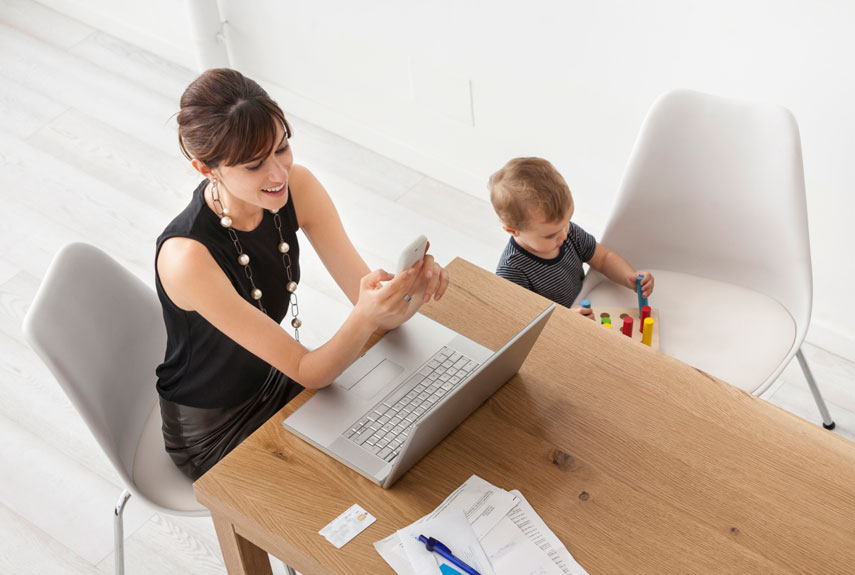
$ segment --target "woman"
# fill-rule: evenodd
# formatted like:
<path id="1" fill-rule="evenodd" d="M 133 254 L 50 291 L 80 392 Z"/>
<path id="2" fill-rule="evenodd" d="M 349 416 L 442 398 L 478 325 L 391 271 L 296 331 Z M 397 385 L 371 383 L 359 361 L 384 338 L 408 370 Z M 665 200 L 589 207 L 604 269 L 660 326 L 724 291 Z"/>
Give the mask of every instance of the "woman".
<path id="1" fill-rule="evenodd" d="M 379 269 L 371 272 L 350 242 L 327 192 L 307 168 L 294 164 L 290 142 L 291 130 L 280 108 L 259 85 L 230 69 L 212 69 L 201 75 L 184 92 L 178 117 L 180 149 L 203 178 L 190 203 L 167 227 L 157 241 L 156 287 L 163 309 L 168 338 L 164 362 L 157 368 L 165 444 L 174 462 L 191 480 L 199 477 L 303 389 L 326 387 L 355 359 L 372 333 L 397 327 L 413 315 L 424 302 L 441 297 L 448 285 L 448 274 L 428 255 L 411 269 L 395 276 Z M 296 292 L 300 277 L 297 229 L 302 229 L 339 286 L 354 306 L 346 321 L 329 341 L 311 352 L 299 343 L 300 318 Z M 294 338 L 279 324 L 290 312 Z"/>

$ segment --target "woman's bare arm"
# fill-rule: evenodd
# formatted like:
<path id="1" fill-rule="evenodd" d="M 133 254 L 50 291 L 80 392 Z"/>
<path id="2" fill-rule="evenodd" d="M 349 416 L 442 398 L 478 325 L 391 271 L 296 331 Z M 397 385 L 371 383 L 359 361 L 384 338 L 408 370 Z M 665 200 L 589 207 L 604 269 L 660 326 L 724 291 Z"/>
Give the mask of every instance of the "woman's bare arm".
<path id="1" fill-rule="evenodd" d="M 219 330 L 240 345 L 307 388 L 318 388 L 328 385 L 356 358 L 370 336 L 382 322 L 403 314 L 407 307 L 402 297 L 418 280 L 417 270 L 395 277 L 380 271 L 368 274 L 357 287 L 357 299 L 364 298 L 352 311 L 344 323 L 328 342 L 311 352 L 295 340 L 277 323 L 239 295 L 203 244 L 191 239 L 176 237 L 164 242 L 158 255 L 157 266 L 159 277 L 166 293 L 177 306 L 187 311 L 196 311 Z M 381 281 L 389 282 L 382 286 Z"/>

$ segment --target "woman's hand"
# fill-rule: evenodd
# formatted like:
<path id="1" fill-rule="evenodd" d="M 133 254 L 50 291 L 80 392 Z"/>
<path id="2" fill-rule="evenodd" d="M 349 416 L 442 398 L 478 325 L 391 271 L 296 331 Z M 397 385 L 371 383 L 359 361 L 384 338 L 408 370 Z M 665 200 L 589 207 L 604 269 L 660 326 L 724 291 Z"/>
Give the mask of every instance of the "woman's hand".
<path id="1" fill-rule="evenodd" d="M 412 314 L 408 313 L 419 283 L 423 281 L 421 271 L 425 260 L 420 260 L 411 268 L 401 273 L 396 276 L 382 269 L 376 270 L 363 277 L 360 281 L 359 297 L 354 309 L 363 319 L 371 324 L 374 329 L 393 329 L 408 319 Z"/>
<path id="2" fill-rule="evenodd" d="M 648 271 L 638 271 L 627 277 L 627 285 L 631 290 L 637 291 L 637 276 L 643 276 L 641 283 L 642 289 L 642 297 L 648 298 L 652 294 L 654 286 L 654 276 Z"/>
<path id="3" fill-rule="evenodd" d="M 449 282 L 449 275 L 447 271 L 434 260 L 433 256 L 428 254 L 430 244 L 428 241 L 425 254 L 423 261 L 422 275 L 425 281 L 425 286 L 422 295 L 423 304 L 429 302 L 432 296 L 436 300 L 440 299 L 447 289 Z"/>
<path id="4" fill-rule="evenodd" d="M 377 328 L 388 331 L 397 327 L 416 314 L 423 304 L 429 302 L 432 297 L 437 301 L 445 294 L 449 284 L 449 273 L 435 261 L 432 255 L 428 254 L 426 249 L 426 255 L 411 268 L 398 275 L 396 279 L 406 274 L 413 273 L 416 279 L 410 284 L 408 289 L 400 297 L 405 301 L 404 295 L 409 295 L 408 307 L 401 313 L 388 316 L 379 322 Z"/>

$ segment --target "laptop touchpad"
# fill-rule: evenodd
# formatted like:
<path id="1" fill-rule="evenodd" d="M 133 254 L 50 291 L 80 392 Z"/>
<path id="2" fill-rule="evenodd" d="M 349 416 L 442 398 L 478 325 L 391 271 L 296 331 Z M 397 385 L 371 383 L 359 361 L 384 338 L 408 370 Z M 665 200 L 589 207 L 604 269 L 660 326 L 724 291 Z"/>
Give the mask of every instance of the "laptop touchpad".
<path id="1" fill-rule="evenodd" d="M 350 391 L 355 393 L 363 399 L 370 399 L 385 387 L 384 386 L 396 377 L 403 371 L 404 368 L 388 359 L 384 359 L 374 367 L 351 387 Z"/>

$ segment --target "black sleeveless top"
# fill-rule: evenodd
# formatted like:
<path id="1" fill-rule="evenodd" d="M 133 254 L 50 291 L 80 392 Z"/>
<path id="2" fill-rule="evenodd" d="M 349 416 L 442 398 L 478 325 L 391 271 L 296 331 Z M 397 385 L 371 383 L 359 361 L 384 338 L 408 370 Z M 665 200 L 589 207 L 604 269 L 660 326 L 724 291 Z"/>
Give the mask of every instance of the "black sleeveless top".
<path id="1" fill-rule="evenodd" d="M 158 393 L 166 400 L 193 407 L 210 408 L 232 407 L 246 401 L 256 393 L 269 376 L 271 366 L 233 341 L 197 313 L 184 311 L 170 300 L 163 288 L 155 266 L 156 290 L 162 306 L 167 332 L 167 345 L 164 360 L 156 369 Z M 243 267 L 238 262 L 238 253 L 226 229 L 221 226 L 219 218 L 205 203 L 204 192 L 208 180 L 203 180 L 194 192 L 191 202 L 166 228 L 157 240 L 157 254 L 165 240 L 174 237 L 190 238 L 204 245 L 240 295 L 257 308 L 257 304 L 250 296 L 251 286 Z M 288 312 L 290 294 L 286 289 L 287 278 L 282 255 L 278 252 L 279 237 L 272 214 L 265 210 L 260 224 L 250 232 L 235 230 L 244 252 L 249 256 L 255 284 L 263 293 L 262 301 L 270 317 L 279 324 Z M 296 235 L 298 224 L 289 190 L 289 200 L 279 212 L 282 224 L 283 237 L 290 247 L 293 280 L 299 283 L 300 277 L 298 241 Z"/>

